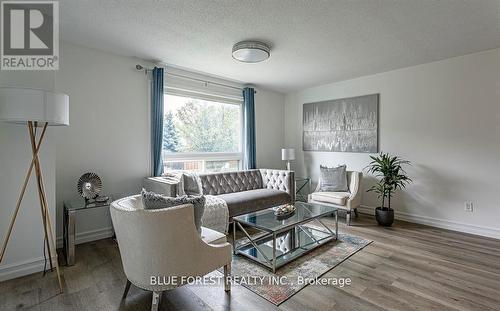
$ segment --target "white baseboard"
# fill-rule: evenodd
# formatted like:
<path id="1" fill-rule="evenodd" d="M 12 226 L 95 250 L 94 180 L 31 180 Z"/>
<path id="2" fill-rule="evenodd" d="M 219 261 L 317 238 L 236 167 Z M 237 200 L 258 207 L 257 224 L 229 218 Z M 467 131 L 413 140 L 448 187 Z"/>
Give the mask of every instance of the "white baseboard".
<path id="1" fill-rule="evenodd" d="M 108 228 L 104 228 L 93 230 L 82 232 L 77 232 L 75 238 L 75 243 L 76 245 L 93 241 L 108 238 L 112 236 L 113 236 L 114 232 L 112 227 L 106 227 Z M 57 243 L 57 248 L 62 248 L 63 246 L 63 238 L 64 237 L 61 236 L 57 237 L 56 245 Z"/>
<path id="2" fill-rule="evenodd" d="M 474 225 L 442 219 L 428 217 L 426 216 L 415 215 L 403 212 L 395 211 L 395 219 L 415 223 L 461 232 L 483 236 L 488 237 L 500 239 L 500 229 L 496 228 L 478 226 Z M 374 215 L 375 213 L 375 208 L 363 205 L 358 208 L 361 213 L 365 214 Z"/>
<path id="3" fill-rule="evenodd" d="M 27 275 L 43 271 L 44 267 L 45 261 L 43 257 L 34 258 L 19 262 L 9 264 L 0 266 L 0 281 L 3 281 L 24 276 Z M 47 268 L 51 264 L 47 261 Z M 52 259 L 55 260 L 55 257 Z"/>
<path id="4" fill-rule="evenodd" d="M 43 271 L 44 267 L 45 261 L 43 257 L 39 257 L 0 266 L 0 281 L 3 281 L 31 274 L 38 272 Z M 112 227 L 111 227 L 77 233 L 75 239 L 75 244 L 79 244 L 107 238 L 112 236 L 114 232 Z M 57 248 L 61 248 L 63 245 L 63 236 L 57 238 L 56 242 Z"/>

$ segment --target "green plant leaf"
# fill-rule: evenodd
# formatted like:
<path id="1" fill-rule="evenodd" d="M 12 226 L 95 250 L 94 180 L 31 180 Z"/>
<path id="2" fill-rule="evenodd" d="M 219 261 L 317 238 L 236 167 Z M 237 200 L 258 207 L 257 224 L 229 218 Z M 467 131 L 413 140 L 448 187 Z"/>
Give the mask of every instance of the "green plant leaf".
<path id="1" fill-rule="evenodd" d="M 378 179 L 378 183 L 369 188 L 366 192 L 372 192 L 376 193 L 379 199 L 382 199 L 382 205 L 383 207 L 385 198 L 388 198 L 389 206 L 390 209 L 390 200 L 397 189 L 404 189 L 408 184 L 412 182 L 411 178 L 407 176 L 407 174 L 403 166 L 411 165 L 410 161 L 402 159 L 398 156 L 392 156 L 387 153 L 381 153 L 376 156 L 370 156 L 371 161 L 365 169 L 369 174 L 373 174 Z"/>

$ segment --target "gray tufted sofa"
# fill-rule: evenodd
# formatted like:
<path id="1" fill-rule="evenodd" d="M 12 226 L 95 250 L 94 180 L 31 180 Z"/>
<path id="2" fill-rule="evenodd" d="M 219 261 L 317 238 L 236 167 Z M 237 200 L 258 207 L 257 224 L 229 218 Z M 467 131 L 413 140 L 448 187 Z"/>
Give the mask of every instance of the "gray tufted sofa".
<path id="1" fill-rule="evenodd" d="M 219 197 L 226 201 L 229 211 L 229 218 L 251 212 L 260 210 L 295 201 L 295 189 L 294 172 L 292 171 L 265 169 L 257 169 L 253 170 L 249 170 L 230 172 L 200 174 L 202 189 L 204 195 L 214 195 Z"/>

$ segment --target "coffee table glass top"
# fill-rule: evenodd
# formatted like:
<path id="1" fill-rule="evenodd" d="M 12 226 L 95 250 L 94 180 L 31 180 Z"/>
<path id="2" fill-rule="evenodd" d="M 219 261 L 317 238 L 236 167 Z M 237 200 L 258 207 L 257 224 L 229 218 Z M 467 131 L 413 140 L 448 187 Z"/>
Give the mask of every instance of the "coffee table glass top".
<path id="1" fill-rule="evenodd" d="M 295 181 L 306 181 L 306 182 L 310 181 L 310 178 L 308 177 L 295 177 L 295 179 L 294 177 Z"/>
<path id="2" fill-rule="evenodd" d="M 333 207 L 310 203 L 299 202 L 295 202 L 296 209 L 294 213 L 287 217 L 277 217 L 274 213 L 273 209 L 268 209 L 250 213 L 234 217 L 233 219 L 241 223 L 267 231 L 274 232 L 289 228 L 301 223 L 308 222 L 313 219 L 329 215 L 335 212 L 337 209 Z"/>

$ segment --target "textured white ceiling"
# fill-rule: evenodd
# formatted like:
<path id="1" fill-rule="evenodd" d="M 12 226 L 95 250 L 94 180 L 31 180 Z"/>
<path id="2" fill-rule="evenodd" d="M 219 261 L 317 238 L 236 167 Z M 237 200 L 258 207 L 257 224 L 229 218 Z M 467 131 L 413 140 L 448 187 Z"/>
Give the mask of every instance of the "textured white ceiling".
<path id="1" fill-rule="evenodd" d="M 280 91 L 286 92 L 324 83 L 332 82 L 438 60 L 493 48 L 500 47 L 500 0 L 362 0 L 327 1 L 313 0 L 244 0 L 180 0 L 146 1 L 60 0 L 61 32 L 64 41 L 113 52 L 119 54 L 154 60 Z M 259 39 L 272 44 L 271 57 L 265 62 L 254 64 L 244 64 L 231 59 L 232 44 L 245 39 Z"/>

